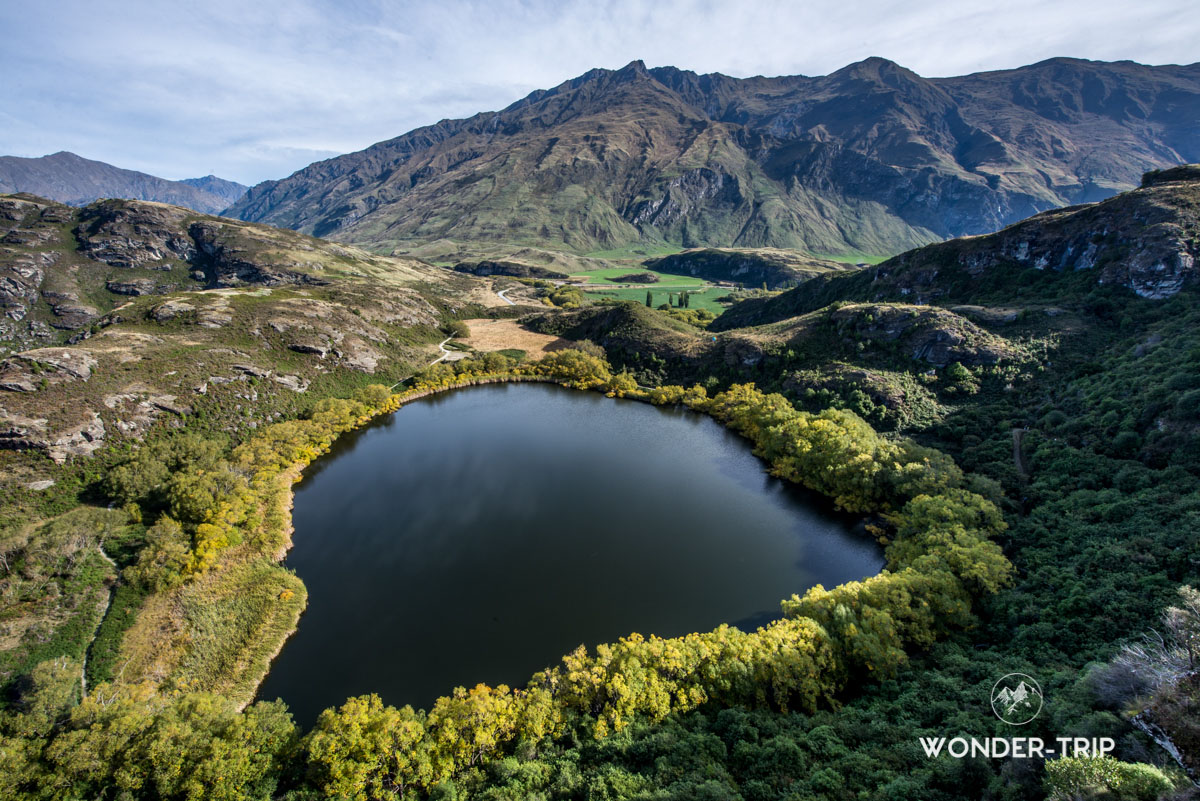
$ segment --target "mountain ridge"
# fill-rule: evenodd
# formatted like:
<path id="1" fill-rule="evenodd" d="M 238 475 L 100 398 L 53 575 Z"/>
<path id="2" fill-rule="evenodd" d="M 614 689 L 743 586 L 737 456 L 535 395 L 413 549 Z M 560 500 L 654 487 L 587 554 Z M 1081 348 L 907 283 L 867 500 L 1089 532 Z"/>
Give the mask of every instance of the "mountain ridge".
<path id="1" fill-rule="evenodd" d="M 283 226 L 377 249 L 440 239 L 558 247 L 581 253 L 639 242 L 665 242 L 683 246 L 782 247 L 821 253 L 888 255 L 952 236 L 986 233 L 1049 208 L 1101 199 L 1136 185 L 1142 172 L 1200 158 L 1200 64 L 1159 67 L 1055 58 L 1026 67 L 947 78 L 925 78 L 884 58 L 870 58 L 824 76 L 734 77 L 632 63 L 618 70 L 595 69 L 548 89 L 535 91 L 504 109 L 426 126 L 351 154 L 315 163 L 286 178 L 259 184 L 227 211 L 234 217 Z"/>
<path id="2" fill-rule="evenodd" d="M 160 202 L 181 206 L 204 213 L 218 213 L 241 197 L 247 187 L 212 175 L 175 181 L 85 158 L 68 151 L 60 151 L 49 155 L 36 158 L 0 156 L 0 193 L 28 193 L 74 206 L 82 206 L 97 200 L 111 198 Z"/>

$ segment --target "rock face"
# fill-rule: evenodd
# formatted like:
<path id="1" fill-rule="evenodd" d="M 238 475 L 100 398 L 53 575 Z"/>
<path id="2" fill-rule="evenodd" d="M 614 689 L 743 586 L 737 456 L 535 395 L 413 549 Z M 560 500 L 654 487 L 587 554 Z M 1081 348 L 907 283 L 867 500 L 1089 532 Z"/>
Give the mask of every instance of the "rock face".
<path id="1" fill-rule="evenodd" d="M 184 209 L 176 207 L 115 202 L 100 202 L 85 208 L 79 213 L 79 224 L 75 231 L 80 250 L 91 259 L 114 267 L 129 268 L 144 268 L 169 271 L 173 268 L 184 267 L 197 256 L 196 245 L 187 234 L 185 224 L 188 214 Z"/>
<path id="2" fill-rule="evenodd" d="M 217 220 L 195 222 L 188 227 L 188 233 L 197 250 L 192 263 L 204 272 L 210 285 L 217 287 L 232 287 L 248 283 L 275 286 L 287 284 L 318 284 L 326 282 L 298 269 L 294 264 L 280 264 L 277 260 L 267 257 L 255 246 L 263 243 L 246 238 L 243 231 L 231 231 L 228 225 Z"/>
<path id="3" fill-rule="evenodd" d="M 92 371 L 97 365 L 96 359 L 88 352 L 76 349 L 61 347 L 32 350 L 16 354 L 16 359 L 27 364 L 47 367 L 54 371 L 71 379 L 87 380 L 91 377 Z"/>
<path id="4" fill-rule="evenodd" d="M 11 414 L 0 408 L 0 449 L 44 451 L 54 462 L 62 464 L 71 456 L 89 456 L 103 445 L 106 432 L 104 423 L 99 414 L 93 413 L 85 419 L 76 424 L 57 431 L 48 431 L 47 420 L 30 418 Z"/>
<path id="5" fill-rule="evenodd" d="M 283 180 L 259 184 L 227 211 L 235 216 L 374 247 L 439 240 L 519 242 L 586 252 L 642 241 L 697 246 L 796 248 L 813 252 L 887 255 L 951 236 L 987 233 L 1042 210 L 1101 199 L 1136 185 L 1142 172 L 1200 158 L 1200 65 L 1153 67 L 1058 58 L 1018 69 L 928 80 L 894 63 L 874 57 L 825 76 L 738 79 L 633 63 L 620 70 L 595 70 L 547 91 L 538 91 L 505 109 L 422 128 L 362 151 L 311 165 Z"/>
<path id="6" fill-rule="evenodd" d="M 81 206 L 103 198 L 119 198 L 169 203 L 206 213 L 217 213 L 242 195 L 247 187 L 211 176 L 183 181 L 172 181 L 135 171 L 121 169 L 105 163 L 86 159 L 69 152 L 61 152 L 37 158 L 0 157 L 0 193 L 26 192 L 71 205 Z"/>

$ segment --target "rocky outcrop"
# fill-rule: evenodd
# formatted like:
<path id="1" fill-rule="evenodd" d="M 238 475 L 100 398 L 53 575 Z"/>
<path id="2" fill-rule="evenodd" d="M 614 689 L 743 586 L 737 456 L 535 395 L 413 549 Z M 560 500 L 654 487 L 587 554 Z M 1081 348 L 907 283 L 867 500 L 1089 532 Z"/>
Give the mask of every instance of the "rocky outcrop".
<path id="1" fill-rule="evenodd" d="M 294 342 L 288 345 L 289 349 L 297 353 L 311 355 L 315 355 L 323 359 L 328 355 L 330 348 L 327 343 L 316 341 L 309 341 L 305 342 Z"/>
<path id="2" fill-rule="evenodd" d="M 935 307 L 891 304 L 846 305 L 829 313 L 829 320 L 838 335 L 852 342 L 870 345 L 890 345 L 909 358 L 939 368 L 958 361 L 966 366 L 988 366 L 1024 357 L 1022 349 L 1002 338 L 990 333 L 964 318 L 947 310 Z"/>
<path id="3" fill-rule="evenodd" d="M 169 300 L 154 308 L 150 313 L 157 322 L 165 322 L 195 311 L 196 307 L 194 305 L 182 300 Z"/>
<path id="4" fill-rule="evenodd" d="M 62 292 L 42 290 L 42 297 L 50 307 L 55 317 L 51 324 L 55 328 L 70 330 L 75 330 L 90 324 L 99 317 L 99 312 L 95 307 L 81 303 L 78 294 L 74 292 Z"/>
<path id="5" fill-rule="evenodd" d="M 77 379 L 87 381 L 98 363 L 94 356 L 84 350 L 77 348 L 57 347 L 25 351 L 14 355 L 16 360 L 37 369 L 49 368 L 51 372 L 71 380 Z"/>
<path id="6" fill-rule="evenodd" d="M 196 245 L 186 232 L 187 211 L 178 207 L 118 201 L 103 201 L 81 209 L 75 234 L 81 251 L 91 259 L 114 267 L 129 268 L 135 267 L 160 270 L 183 269 L 197 256 Z"/>
<path id="7" fill-rule="evenodd" d="M 233 287 L 249 283 L 270 286 L 290 284 L 323 284 L 327 282 L 295 268 L 299 265 L 282 264 L 263 248 L 264 242 L 247 236 L 245 231 L 233 229 L 226 224 L 216 221 L 203 221 L 191 224 L 187 230 L 195 246 L 194 265 L 204 273 L 208 284 L 213 287 Z"/>
<path id="8" fill-rule="evenodd" d="M 131 279 L 129 280 L 110 280 L 106 282 L 106 289 L 115 294 L 131 296 L 139 296 L 155 294 L 163 294 L 170 291 L 170 286 L 159 284 L 151 279 Z"/>
<path id="9" fill-rule="evenodd" d="M 72 456 L 89 456 L 103 445 L 106 432 L 105 425 L 99 414 L 93 412 L 82 421 L 56 431 L 49 431 L 47 420 L 27 417 L 10 413 L 0 407 L 0 449 L 42 451 L 58 464 L 64 463 Z"/>
<path id="10" fill-rule="evenodd" d="M 114 426 L 123 436 L 140 438 L 162 414 L 166 413 L 182 417 L 191 413 L 191 407 L 178 401 L 175 395 L 157 393 L 146 386 L 133 386 L 120 393 L 109 395 L 103 399 L 104 406 L 113 413 Z"/>

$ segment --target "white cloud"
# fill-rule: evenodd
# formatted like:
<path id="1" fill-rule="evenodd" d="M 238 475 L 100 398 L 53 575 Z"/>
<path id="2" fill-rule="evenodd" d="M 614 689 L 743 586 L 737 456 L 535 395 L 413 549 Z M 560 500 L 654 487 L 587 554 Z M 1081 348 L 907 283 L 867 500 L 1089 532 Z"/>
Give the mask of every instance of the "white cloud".
<path id="1" fill-rule="evenodd" d="M 930 77 L 1017 66 L 1057 55 L 1163 64 L 1191 62 L 1200 33 L 1200 5 L 1184 0 L 1065 2 L 1061 0 L 1012 0 L 1006 4 L 943 0 L 908 2 L 648 0 L 601 2 L 422 0 L 411 2 L 311 0 L 214 0 L 201 5 L 137 1 L 47 0 L 43 3 L 0 6 L 0 27 L 6 34 L 0 57 L 0 153 L 34 156 L 62 149 L 173 179 L 211 172 L 245 182 L 283 176 L 317 158 L 354 150 L 443 118 L 500 108 L 536 88 L 550 87 L 596 66 L 616 68 L 632 60 L 733 75 L 823 74 L 868 56 L 880 54 Z"/>

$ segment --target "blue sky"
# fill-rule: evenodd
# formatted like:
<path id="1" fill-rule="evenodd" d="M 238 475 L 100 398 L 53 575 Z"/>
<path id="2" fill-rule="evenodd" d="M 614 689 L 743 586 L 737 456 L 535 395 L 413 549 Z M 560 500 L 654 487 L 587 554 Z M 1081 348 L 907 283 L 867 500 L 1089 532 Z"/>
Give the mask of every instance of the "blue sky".
<path id="1" fill-rule="evenodd" d="M 224 0 L 162 2 L 51 0 L 29 3 L 0 0 L 0 155 L 38 156 L 61 150 L 174 179 L 212 173 L 246 183 L 285 176 L 315 160 L 358 149 L 435 121 L 501 108 L 537 88 L 547 88 L 595 67 L 617 68 L 633 60 L 730 75 L 824 74 L 871 55 L 888 57 L 928 77 L 1013 67 L 1058 55 L 1159 64 L 1200 61 L 1200 4 L 1192 0 L 1037 0 L 778 1 L 707 2 L 703 0 L 424 2 Z"/>

